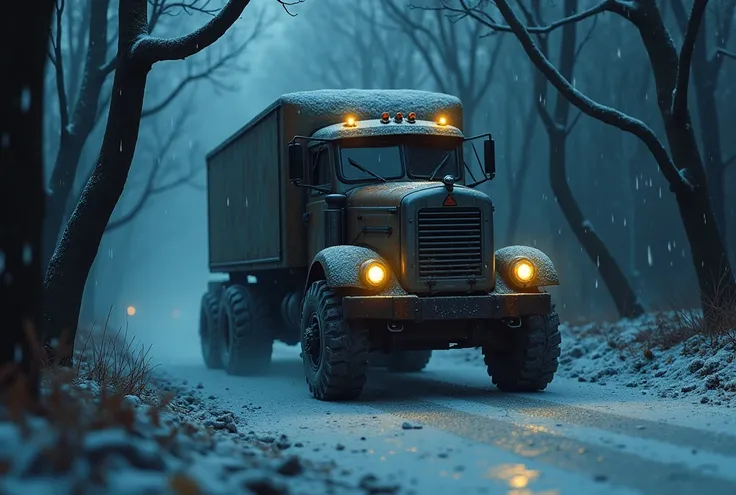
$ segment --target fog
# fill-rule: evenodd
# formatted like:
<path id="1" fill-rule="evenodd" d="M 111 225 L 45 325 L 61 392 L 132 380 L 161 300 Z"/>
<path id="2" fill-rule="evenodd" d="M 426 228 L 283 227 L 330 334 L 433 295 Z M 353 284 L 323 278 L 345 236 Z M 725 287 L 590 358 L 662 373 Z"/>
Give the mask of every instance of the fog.
<path id="1" fill-rule="evenodd" d="M 177 139 L 164 156 L 174 176 L 192 165 L 198 172 L 185 183 L 152 196 L 130 221 L 105 235 L 86 291 L 82 325 L 103 325 L 109 312 L 112 330 L 127 326 L 129 335 L 153 347 L 157 362 L 192 361 L 200 355 L 197 333 L 200 299 L 208 281 L 219 277 L 208 272 L 205 155 L 285 92 L 332 87 L 413 88 L 451 92 L 465 100 L 466 135 L 491 132 L 497 141 L 497 177 L 484 187 L 496 204 L 496 245 L 530 244 L 548 253 L 558 267 L 562 284 L 553 293 L 563 320 L 615 319 L 617 314 L 595 264 L 587 257 L 562 214 L 550 185 L 549 140 L 536 108 L 538 100 L 553 113 L 558 96 L 553 88 L 542 95 L 534 89 L 536 73 L 513 34 L 473 31 L 473 20 L 435 16 L 434 12 L 407 9 L 403 0 L 309 0 L 291 8 L 291 17 L 274 0 L 254 0 L 229 36 L 241 41 L 249 37 L 259 11 L 264 17 L 260 34 L 235 58 L 242 70 L 228 69 L 215 82 L 204 79 L 186 87 L 167 108 L 144 122 L 130 178 L 113 220 L 136 206 L 156 156 L 156 131 L 164 135 L 187 115 Z M 697 304 L 697 286 L 687 243 L 672 194 L 647 150 L 633 137 L 569 109 L 566 178 L 585 219 L 595 227 L 647 310 Z M 577 52 L 572 83 L 589 96 L 646 121 L 663 140 L 650 68 L 637 33 L 621 19 L 609 15 L 581 22 L 577 29 Z M 714 93 L 718 108 L 717 119 L 702 122 L 694 87 L 691 102 L 698 138 L 718 132 L 722 138 L 719 160 L 728 161 L 736 152 L 732 129 L 736 122 L 736 96 L 732 82 L 736 76 L 736 60 L 726 59 L 722 64 Z M 702 31 L 709 58 L 717 44 L 727 44 L 722 27 L 736 23 L 728 0 L 714 1 Z M 182 61 L 157 65 L 150 74 L 146 104 L 159 101 L 183 74 Z M 723 187 L 726 236 L 729 246 L 736 246 L 735 188 L 736 166 L 729 167 L 721 183 L 710 187 Z M 82 185 L 100 147 L 104 116 L 87 142 L 75 184 Z M 46 162 L 53 164 L 59 135 L 58 114 L 48 112 Z M 169 19 L 166 29 L 177 35 L 207 19 L 197 14 Z M 549 57 L 557 64 L 561 38 L 557 31 L 548 38 Z M 515 196 L 519 201 L 518 223 L 513 240 L 507 235 Z M 559 4 L 541 2 L 547 21 L 563 16 Z M 681 36 L 671 9 L 665 9 L 666 19 L 679 47 Z M 228 44 L 223 40 L 192 58 L 194 65 Z M 49 64 L 49 101 L 56 103 L 53 69 Z M 391 14 L 390 3 L 398 6 L 402 15 Z M 401 15 L 418 24 L 401 24 Z M 580 0 L 580 10 L 591 3 Z"/>

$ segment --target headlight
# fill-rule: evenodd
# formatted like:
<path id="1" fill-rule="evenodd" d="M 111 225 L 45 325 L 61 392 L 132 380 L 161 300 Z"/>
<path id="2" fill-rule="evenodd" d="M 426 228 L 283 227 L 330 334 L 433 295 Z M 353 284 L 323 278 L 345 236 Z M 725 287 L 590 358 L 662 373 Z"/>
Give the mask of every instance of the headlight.
<path id="1" fill-rule="evenodd" d="M 371 259 L 364 262 L 361 267 L 361 274 L 364 282 L 370 287 L 377 288 L 383 285 L 386 281 L 388 277 L 388 271 L 386 266 L 382 263 L 376 260 Z"/>
<path id="2" fill-rule="evenodd" d="M 536 269 L 533 263 L 528 258 L 518 258 L 511 263 L 511 276 L 516 283 L 522 286 L 526 286 L 536 278 Z"/>

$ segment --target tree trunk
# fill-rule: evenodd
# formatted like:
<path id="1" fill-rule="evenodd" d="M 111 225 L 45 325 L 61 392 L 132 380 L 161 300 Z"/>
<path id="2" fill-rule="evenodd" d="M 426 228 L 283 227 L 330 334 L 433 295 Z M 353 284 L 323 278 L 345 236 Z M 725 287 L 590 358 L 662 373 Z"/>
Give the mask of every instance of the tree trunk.
<path id="1" fill-rule="evenodd" d="M 569 130 L 568 119 L 570 102 L 559 94 L 556 101 L 553 119 L 548 118 L 546 127 L 549 138 L 549 167 L 551 186 L 556 199 L 568 224 L 589 258 L 594 264 L 612 298 L 620 317 L 635 317 L 644 313 L 644 309 L 618 263 L 593 227 L 591 222 L 585 218 L 570 188 L 567 177 L 566 158 L 566 142 Z M 577 48 L 576 35 L 577 24 L 569 23 L 562 28 L 562 41 L 560 51 L 560 72 L 565 79 L 572 80 Z M 577 9 L 578 0 L 564 0 L 564 15 L 569 16 L 574 14 Z M 546 84 L 546 77 L 539 72 L 538 78 Z M 546 112 L 543 103 L 538 103 L 539 110 Z"/>
<path id="2" fill-rule="evenodd" d="M 41 356 L 35 353 L 39 348 L 35 333 L 39 324 L 41 289 L 41 238 L 44 209 L 43 156 L 43 109 L 45 68 L 49 25 L 54 2 L 49 0 L 38 2 L 11 2 L 4 6 L 0 21 L 0 71 L 3 75 L 4 90 L 0 96 L 0 325 L 0 366 L 3 372 L 0 387 L 6 389 L 20 373 L 26 378 L 25 385 L 33 398 L 38 392 L 38 374 Z"/>
<path id="3" fill-rule="evenodd" d="M 692 261 L 696 272 L 704 313 L 710 323 L 715 323 L 709 317 L 708 308 L 728 304 L 736 294 L 736 282 L 713 210 L 705 170 L 693 129 L 689 112 L 673 113 L 673 90 L 676 86 L 679 61 L 678 53 L 660 15 L 656 2 L 647 3 L 630 18 L 638 28 L 654 72 L 660 111 L 665 125 L 666 137 L 671 149 L 672 161 L 686 182 L 672 187 L 691 250 Z"/>
<path id="4" fill-rule="evenodd" d="M 85 283 L 109 219 L 123 191 L 132 161 L 138 136 L 146 81 L 150 66 L 136 63 L 121 54 L 130 53 L 129 46 L 121 45 L 119 52 L 107 125 L 98 161 L 60 240 L 59 245 L 51 259 L 45 282 L 45 299 L 44 315 L 46 319 L 46 338 L 58 337 L 64 332 L 74 341 Z"/>
<path id="5" fill-rule="evenodd" d="M 241 15 L 250 0 L 231 0 L 201 28 L 194 32 L 178 38 L 165 40 L 151 37 L 147 31 L 147 0 L 125 0 L 118 3 L 118 42 L 117 63 L 111 96 L 110 108 L 101 150 L 95 167 L 67 224 L 58 246 L 51 259 L 44 283 L 44 333 L 47 340 L 62 334 L 71 338 L 72 345 L 76 334 L 84 287 L 108 223 L 126 183 L 138 139 L 147 76 L 153 64 L 163 60 L 183 60 L 209 46 L 220 38 Z M 58 356 L 62 364 L 71 364 L 72 354 Z"/>
<path id="6" fill-rule="evenodd" d="M 47 215 L 44 223 L 43 252 L 44 269 L 50 261 L 61 233 L 82 152 L 86 143 L 96 124 L 100 95 L 107 76 L 102 67 L 106 64 L 108 13 L 109 0 L 91 1 L 90 12 L 89 35 L 86 60 L 82 82 L 68 124 L 64 125 L 66 119 L 62 117 L 62 127 L 60 131 L 60 143 L 49 184 L 50 192 L 47 198 Z M 61 109 L 63 114 L 68 109 Z"/>
<path id="7" fill-rule="evenodd" d="M 591 261 L 595 264 L 603 282 L 608 290 L 620 317 L 635 317 L 643 314 L 644 310 L 628 280 L 617 262 L 591 224 L 584 216 L 574 197 L 567 180 L 566 159 L 566 136 L 564 131 L 556 130 L 549 134 L 550 173 L 551 187 L 564 216 L 571 229 Z"/>

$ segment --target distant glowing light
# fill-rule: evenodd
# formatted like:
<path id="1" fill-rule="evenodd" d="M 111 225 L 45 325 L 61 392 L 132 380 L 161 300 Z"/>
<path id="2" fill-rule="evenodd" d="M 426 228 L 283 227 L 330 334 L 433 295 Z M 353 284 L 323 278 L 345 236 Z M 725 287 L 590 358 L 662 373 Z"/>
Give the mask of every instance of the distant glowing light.
<path id="1" fill-rule="evenodd" d="M 134 316 L 136 313 L 136 308 L 133 306 L 128 306 L 126 311 L 129 316 Z"/>
<path id="2" fill-rule="evenodd" d="M 172 318 L 177 319 L 181 316 L 181 310 L 177 308 L 172 310 L 171 315 Z"/>

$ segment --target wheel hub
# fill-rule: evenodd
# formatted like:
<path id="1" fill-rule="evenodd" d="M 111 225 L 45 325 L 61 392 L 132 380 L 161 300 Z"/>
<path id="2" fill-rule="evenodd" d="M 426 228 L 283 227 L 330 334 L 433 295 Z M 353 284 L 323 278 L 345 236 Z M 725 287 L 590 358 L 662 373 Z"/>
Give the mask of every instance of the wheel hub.
<path id="1" fill-rule="evenodd" d="M 303 346 L 303 351 L 309 359 L 311 365 L 315 370 L 319 367 L 321 359 L 321 341 L 319 320 L 316 314 L 313 314 L 310 320 L 309 326 L 305 330 Z"/>

